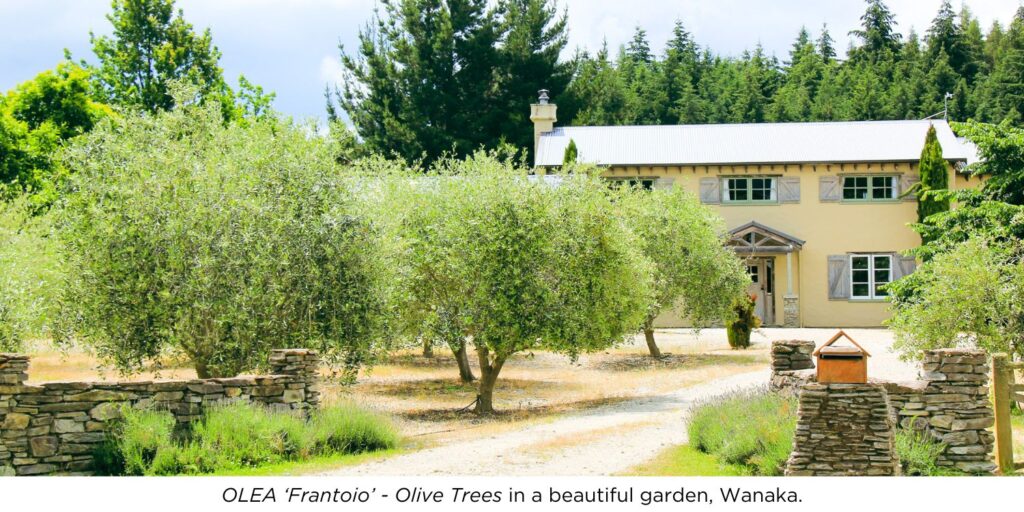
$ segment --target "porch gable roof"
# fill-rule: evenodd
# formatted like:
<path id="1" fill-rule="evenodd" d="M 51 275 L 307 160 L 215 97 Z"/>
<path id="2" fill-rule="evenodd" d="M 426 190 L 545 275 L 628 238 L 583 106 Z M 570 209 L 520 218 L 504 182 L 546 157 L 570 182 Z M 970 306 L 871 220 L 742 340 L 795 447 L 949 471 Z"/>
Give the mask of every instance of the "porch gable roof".
<path id="1" fill-rule="evenodd" d="M 752 220 L 745 224 L 730 230 L 731 239 L 728 245 L 738 252 L 751 253 L 790 253 L 801 249 L 805 241 Z"/>

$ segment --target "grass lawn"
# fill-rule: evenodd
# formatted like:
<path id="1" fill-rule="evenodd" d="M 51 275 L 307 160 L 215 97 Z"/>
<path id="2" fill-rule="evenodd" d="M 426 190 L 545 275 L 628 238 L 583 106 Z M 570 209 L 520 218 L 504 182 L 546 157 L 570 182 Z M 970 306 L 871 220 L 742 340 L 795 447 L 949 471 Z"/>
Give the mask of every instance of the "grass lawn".
<path id="1" fill-rule="evenodd" d="M 326 472 L 343 467 L 356 465 L 362 463 L 385 458 L 402 453 L 402 449 L 393 449 L 350 455 L 336 455 L 316 458 L 304 461 L 280 463 L 245 469 L 217 472 L 211 474 L 215 476 L 289 476 L 308 475 Z"/>
<path id="2" fill-rule="evenodd" d="M 652 460 L 631 469 L 621 476 L 741 476 L 750 474 L 742 467 L 737 465 L 721 464 L 714 455 L 701 452 L 687 445 L 679 445 L 667 449 Z"/>

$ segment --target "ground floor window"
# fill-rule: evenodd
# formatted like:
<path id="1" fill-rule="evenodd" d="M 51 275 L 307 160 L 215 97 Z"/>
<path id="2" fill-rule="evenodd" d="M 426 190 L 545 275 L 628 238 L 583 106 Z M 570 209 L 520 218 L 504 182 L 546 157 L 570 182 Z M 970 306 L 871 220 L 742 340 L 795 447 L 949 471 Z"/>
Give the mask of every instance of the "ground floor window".
<path id="1" fill-rule="evenodd" d="M 893 266 L 892 255 L 872 254 L 856 254 L 850 256 L 851 297 L 855 299 L 879 299 L 888 297 L 888 294 L 883 287 L 892 281 Z"/>

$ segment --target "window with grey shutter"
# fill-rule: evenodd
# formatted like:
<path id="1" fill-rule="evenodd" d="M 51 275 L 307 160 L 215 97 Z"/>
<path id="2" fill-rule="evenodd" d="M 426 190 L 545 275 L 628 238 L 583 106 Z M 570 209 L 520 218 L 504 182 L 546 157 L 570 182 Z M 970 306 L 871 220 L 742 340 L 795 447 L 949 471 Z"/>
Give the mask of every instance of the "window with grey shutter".
<path id="1" fill-rule="evenodd" d="M 827 268 L 828 270 L 828 297 L 830 300 L 837 299 L 845 300 L 850 298 L 850 283 L 849 260 L 848 255 L 829 255 Z"/>
<path id="2" fill-rule="evenodd" d="M 840 180 L 838 176 L 824 175 L 819 177 L 819 200 L 822 202 L 838 202 L 841 198 L 841 193 Z"/>
<path id="3" fill-rule="evenodd" d="M 800 203 L 800 176 L 794 176 L 792 177 L 782 177 L 779 182 L 779 199 L 781 203 Z"/>
<path id="4" fill-rule="evenodd" d="M 668 177 L 658 177 L 655 182 L 653 188 L 658 189 L 669 189 L 673 186 L 674 178 Z"/>
<path id="5" fill-rule="evenodd" d="M 896 262 L 894 270 L 895 271 L 894 280 L 901 278 L 912 273 L 916 270 L 916 258 L 912 256 L 902 256 L 897 254 L 894 258 Z"/>
<path id="6" fill-rule="evenodd" d="M 720 179 L 716 177 L 707 177 L 700 180 L 700 199 L 702 203 L 711 204 L 719 204 L 721 201 Z"/>
<path id="7" fill-rule="evenodd" d="M 905 201 L 917 201 L 917 186 L 920 182 L 920 177 L 916 175 L 905 174 L 900 175 L 900 186 L 899 193 L 901 194 L 901 198 Z"/>

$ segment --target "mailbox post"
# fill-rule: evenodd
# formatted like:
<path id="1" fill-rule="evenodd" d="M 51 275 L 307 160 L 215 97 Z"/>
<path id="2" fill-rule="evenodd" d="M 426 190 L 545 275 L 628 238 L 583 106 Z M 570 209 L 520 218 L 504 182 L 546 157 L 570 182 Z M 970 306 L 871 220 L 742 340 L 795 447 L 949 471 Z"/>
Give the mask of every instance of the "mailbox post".
<path id="1" fill-rule="evenodd" d="M 842 329 L 813 353 L 817 359 L 817 383 L 867 383 L 867 359 L 871 355 L 846 333 Z M 844 336 L 853 346 L 836 346 L 832 344 Z"/>

